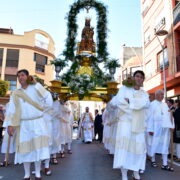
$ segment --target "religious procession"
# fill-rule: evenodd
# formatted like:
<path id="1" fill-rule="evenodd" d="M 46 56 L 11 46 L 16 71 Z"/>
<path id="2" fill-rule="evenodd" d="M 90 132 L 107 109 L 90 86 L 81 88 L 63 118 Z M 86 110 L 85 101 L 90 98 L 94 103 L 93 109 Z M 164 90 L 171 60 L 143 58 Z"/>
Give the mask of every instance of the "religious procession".
<path id="1" fill-rule="evenodd" d="M 16 0 L 12 4 L 13 10 L 6 1 L 2 3 L 2 9 L 10 9 L 2 12 L 7 19 L 14 12 L 14 19 L 1 20 L 4 27 L 10 22 L 9 28 L 0 28 L 0 179 L 5 180 L 93 180 L 155 180 L 159 179 L 168 180 L 179 180 L 180 174 L 180 47 L 179 39 L 180 35 L 180 0 L 169 0 L 155 1 L 147 0 L 128 2 L 115 1 L 85 0 L 55 1 L 42 3 L 33 0 L 27 5 Z M 18 32 L 18 26 L 22 29 L 33 29 L 19 34 L 14 33 L 13 25 Z M 22 23 L 21 19 L 34 23 L 35 27 L 29 23 Z M 35 2 L 37 10 L 33 7 Z"/>

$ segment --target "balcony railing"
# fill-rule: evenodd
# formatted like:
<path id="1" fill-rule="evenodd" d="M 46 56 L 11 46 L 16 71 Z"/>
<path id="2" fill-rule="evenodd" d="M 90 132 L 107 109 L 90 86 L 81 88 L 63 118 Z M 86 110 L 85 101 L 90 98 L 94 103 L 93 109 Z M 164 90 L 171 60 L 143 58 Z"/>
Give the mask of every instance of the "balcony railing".
<path id="1" fill-rule="evenodd" d="M 174 19 L 173 20 L 173 24 L 176 25 L 179 21 L 180 23 L 180 1 L 176 6 L 173 11 L 173 15 Z"/>

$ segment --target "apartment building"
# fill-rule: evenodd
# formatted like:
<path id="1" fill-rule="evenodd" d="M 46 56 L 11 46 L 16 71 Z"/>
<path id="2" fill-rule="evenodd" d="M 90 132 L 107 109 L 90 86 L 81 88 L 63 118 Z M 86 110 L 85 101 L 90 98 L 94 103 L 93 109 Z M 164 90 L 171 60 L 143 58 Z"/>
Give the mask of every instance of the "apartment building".
<path id="1" fill-rule="evenodd" d="M 158 89 L 163 89 L 164 82 L 163 69 L 163 57 L 164 59 L 166 79 L 167 95 L 169 98 L 180 99 L 180 0 L 141 0 L 142 27 L 143 37 L 143 58 L 144 70 L 147 77 L 145 81 L 145 89 L 150 93 L 154 93 Z M 168 33 L 161 36 L 156 34 L 164 29 Z"/>
<path id="2" fill-rule="evenodd" d="M 16 74 L 19 69 L 27 69 L 30 73 L 30 75 L 36 75 L 43 80 L 46 85 L 52 80 L 54 76 L 54 72 L 53 68 L 50 64 L 50 60 L 53 60 L 55 57 L 54 53 L 55 51 L 54 42 L 49 34 L 41 30 L 37 29 L 27 32 L 22 35 L 14 34 L 13 29 L 0 28 L 0 79 L 10 81 L 10 90 L 13 90 L 18 86 Z"/>

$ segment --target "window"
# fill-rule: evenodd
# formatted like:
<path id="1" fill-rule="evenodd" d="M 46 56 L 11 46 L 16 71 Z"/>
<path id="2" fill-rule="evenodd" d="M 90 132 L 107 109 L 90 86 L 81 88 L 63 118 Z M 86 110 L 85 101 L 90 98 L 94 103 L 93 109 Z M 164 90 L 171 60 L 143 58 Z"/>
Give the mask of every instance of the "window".
<path id="1" fill-rule="evenodd" d="M 160 14 L 155 18 L 154 25 L 155 28 L 154 29 L 155 32 L 159 31 L 166 23 L 165 14 L 164 10 L 162 10 Z"/>
<path id="2" fill-rule="evenodd" d="M 144 34 L 144 42 L 145 46 L 149 41 L 150 43 L 151 38 L 151 34 L 150 29 L 149 27 L 148 29 Z"/>
<path id="3" fill-rule="evenodd" d="M 2 66 L 3 56 L 3 48 L 0 48 L 0 66 Z"/>
<path id="4" fill-rule="evenodd" d="M 5 75 L 5 79 L 7 82 L 8 80 L 10 84 L 9 89 L 11 91 L 15 90 L 17 86 L 17 76 L 15 75 Z"/>
<path id="5" fill-rule="evenodd" d="M 9 67 L 18 67 L 19 57 L 19 50 L 15 49 L 7 49 L 7 53 L 6 66 Z"/>
<path id="6" fill-rule="evenodd" d="M 130 71 L 131 76 L 133 76 L 134 72 L 138 70 L 142 70 L 143 69 L 139 66 L 134 66 L 136 67 L 132 67 L 131 66 Z"/>
<path id="7" fill-rule="evenodd" d="M 178 51 L 180 57 L 180 39 L 178 39 Z"/>
<path id="8" fill-rule="evenodd" d="M 127 79 L 127 67 L 126 69 L 122 71 L 122 80 Z"/>
<path id="9" fill-rule="evenodd" d="M 152 77 L 152 61 L 149 61 L 145 66 L 146 78 L 148 79 Z"/>
<path id="10" fill-rule="evenodd" d="M 143 2 L 142 13 L 143 17 L 147 12 L 149 8 L 150 2 L 150 0 L 145 0 L 144 4 Z"/>
<path id="11" fill-rule="evenodd" d="M 175 0 L 175 7 L 179 2 L 180 4 L 180 1 L 179 0 Z"/>
<path id="12" fill-rule="evenodd" d="M 158 54 L 157 55 L 158 65 L 158 69 L 162 69 L 163 67 L 163 51 L 162 51 Z M 165 67 L 167 67 L 169 65 L 168 56 L 167 48 L 165 48 L 164 51 L 164 57 Z"/>
<path id="13" fill-rule="evenodd" d="M 39 72 L 43 72 L 44 74 L 45 70 L 45 66 L 47 63 L 47 57 L 40 54 L 34 53 L 34 61 L 36 61 L 36 71 Z"/>
<path id="14" fill-rule="evenodd" d="M 142 15 L 145 16 L 149 9 L 151 5 L 154 0 L 145 0 L 142 5 Z"/>
<path id="15" fill-rule="evenodd" d="M 35 36 L 35 46 L 36 46 L 43 49 L 48 50 L 49 40 L 48 38 L 41 34 L 37 33 Z"/>

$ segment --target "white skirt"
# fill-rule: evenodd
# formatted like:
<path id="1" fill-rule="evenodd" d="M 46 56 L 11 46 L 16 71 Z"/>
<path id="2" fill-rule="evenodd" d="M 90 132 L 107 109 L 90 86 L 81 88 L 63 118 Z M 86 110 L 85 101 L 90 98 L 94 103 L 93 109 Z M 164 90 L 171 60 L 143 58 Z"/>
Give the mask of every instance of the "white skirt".
<path id="1" fill-rule="evenodd" d="M 153 136 L 148 135 L 148 140 L 149 144 L 148 145 L 148 155 L 152 157 L 155 153 L 164 154 L 169 154 L 169 150 L 170 138 L 170 133 L 169 128 L 160 128 L 156 131 L 158 132 L 155 132 Z"/>
<path id="2" fill-rule="evenodd" d="M 93 131 L 92 124 L 90 123 L 85 123 L 83 127 L 84 137 L 84 142 L 92 142 L 93 136 Z"/>
<path id="3" fill-rule="evenodd" d="M 61 144 L 60 137 L 60 123 L 59 119 L 55 118 L 54 118 L 52 122 L 52 143 L 50 147 L 50 153 L 53 154 L 58 153 L 60 150 L 60 148 L 59 148 Z"/>
<path id="4" fill-rule="evenodd" d="M 71 143 L 72 141 L 72 128 L 70 124 L 71 123 L 66 123 L 65 126 L 65 143 Z"/>
<path id="5" fill-rule="evenodd" d="M 61 121 L 60 122 L 60 144 L 66 144 L 66 123 L 65 123 Z"/>
<path id="6" fill-rule="evenodd" d="M 110 130 L 109 145 L 108 146 L 110 154 L 114 154 L 115 152 L 116 137 L 117 129 L 117 123 L 113 123 L 111 126 Z"/>
<path id="7" fill-rule="evenodd" d="M 115 150 L 114 161 L 113 168 L 122 168 L 131 170 L 135 171 L 139 171 L 140 169 L 144 170 L 145 168 L 146 155 L 146 151 L 145 134 L 143 133 L 132 133 L 131 130 L 131 125 L 130 121 L 122 121 L 124 122 L 119 122 L 117 125 L 117 132 Z"/>
<path id="8" fill-rule="evenodd" d="M 48 128 L 44 119 L 42 118 L 38 118 L 40 119 L 21 121 L 20 128 L 19 143 L 19 147 L 15 155 L 15 165 L 16 163 L 33 162 L 48 159 L 49 159 L 50 155 L 49 146 L 49 139 Z"/>

